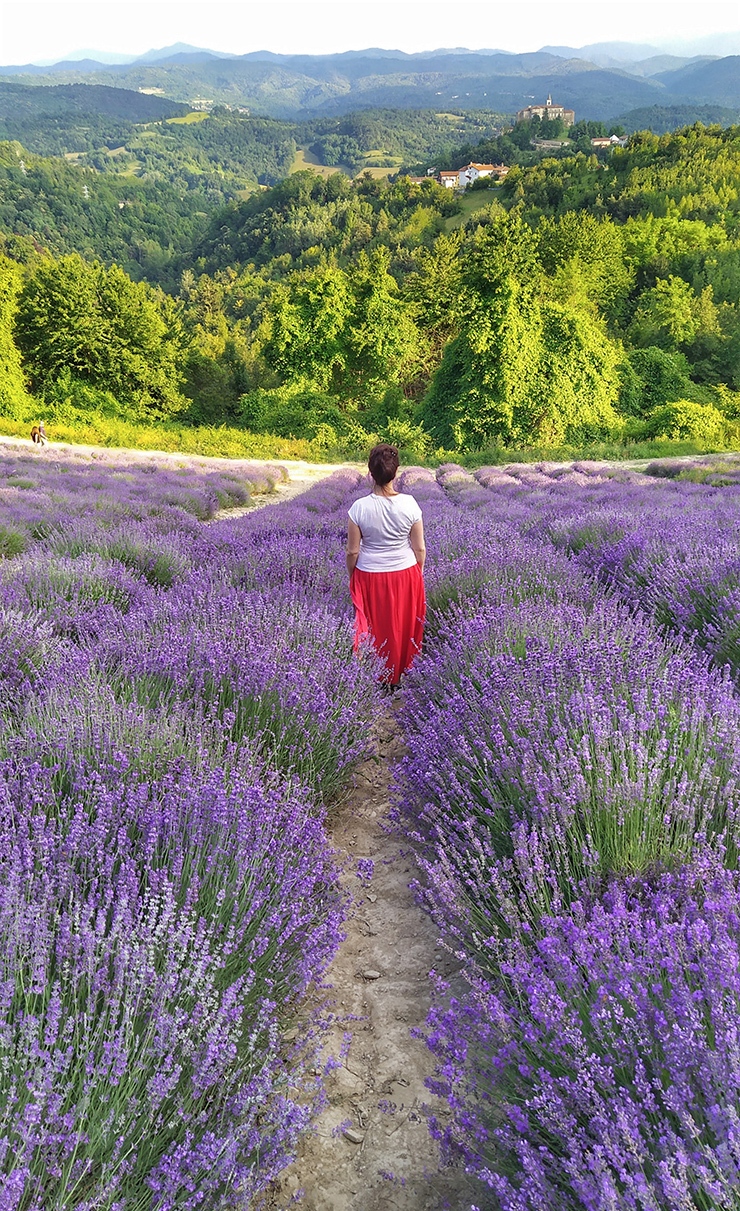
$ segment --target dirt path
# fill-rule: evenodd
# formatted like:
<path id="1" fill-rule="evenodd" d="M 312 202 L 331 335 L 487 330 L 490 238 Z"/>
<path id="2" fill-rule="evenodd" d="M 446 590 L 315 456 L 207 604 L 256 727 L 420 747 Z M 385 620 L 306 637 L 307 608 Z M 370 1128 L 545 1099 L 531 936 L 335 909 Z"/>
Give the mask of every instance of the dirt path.
<path id="1" fill-rule="evenodd" d="M 291 479 L 310 479 L 314 474 L 320 477 L 330 474 L 342 467 L 360 467 L 358 463 L 317 463 L 281 458 L 264 459 L 247 457 L 233 458 L 192 453 L 71 443 L 60 441 L 49 442 L 43 447 L 34 446 L 29 438 L 0 434 L 0 446 L 7 445 L 24 449 L 40 458 L 53 459 L 54 453 L 61 453 L 82 459 L 86 457 L 107 461 L 119 461 L 123 458 L 133 462 L 157 460 L 176 464 L 191 463 L 208 468 L 233 471 L 245 466 L 284 467 Z"/>
<path id="2" fill-rule="evenodd" d="M 284 466 L 289 475 L 288 481 L 276 484 L 274 492 L 253 495 L 249 505 L 228 509 L 223 509 L 215 514 L 213 520 L 221 520 L 237 518 L 269 505 L 281 503 L 294 498 L 306 491 L 314 484 L 329 476 L 337 469 L 335 465 L 302 464 L 282 462 L 276 465 Z"/>
<path id="3" fill-rule="evenodd" d="M 326 1080 L 327 1108 L 301 1143 L 297 1160 L 281 1174 L 269 1196 L 269 1211 L 284 1211 L 297 1206 L 307 1211 L 467 1211 L 474 1204 L 485 1205 L 478 1185 L 461 1170 L 441 1169 L 438 1147 L 430 1135 L 426 1117 L 429 1111 L 444 1120 L 447 1106 L 424 1086 L 435 1065 L 424 1042 L 411 1036 L 412 1027 L 423 1027 L 430 1004 L 430 970 L 445 976 L 455 975 L 450 955 L 437 945 L 437 930 L 416 903 L 409 885 L 417 872 L 413 858 L 388 826 L 392 761 L 403 752 L 395 719 L 390 708 L 377 730 L 377 757 L 360 765 L 352 794 L 330 823 L 330 836 L 344 870 L 342 881 L 353 901 L 346 938 L 326 975 L 337 1023 L 326 1042 L 325 1055 L 344 1058 Z M 290 480 L 246 508 L 221 512 L 217 517 L 234 517 L 297 496 L 335 468 L 307 466 L 297 473 L 290 467 Z M 357 861 L 370 860 L 374 870 L 365 887 L 357 876 Z M 310 1017 L 313 1007 L 309 996 L 301 1012 Z"/>
<path id="4" fill-rule="evenodd" d="M 342 1065 L 327 1077 L 328 1107 L 316 1123 L 315 1133 L 304 1138 L 297 1161 L 282 1173 L 269 1205 L 275 1211 L 297 1205 L 310 1211 L 465 1211 L 476 1201 L 476 1185 L 460 1170 L 440 1171 L 438 1150 L 427 1129 L 426 1106 L 442 1118 L 446 1107 L 425 1088 L 424 1080 L 434 1069 L 426 1044 L 410 1035 L 411 1029 L 424 1023 L 429 1005 L 429 970 L 451 974 L 451 959 L 437 944 L 437 930 L 415 902 L 409 883 L 416 873 L 413 859 L 387 825 L 390 783 L 389 762 L 401 752 L 396 723 L 390 711 L 378 730 L 378 757 L 363 764 L 357 772 L 353 794 L 332 822 L 331 837 L 345 864 L 344 883 L 355 903 L 347 928 L 347 936 L 327 974 L 339 1022 L 327 1044 L 327 1054 L 340 1056 L 346 1031 L 352 1039 Z M 375 870 L 365 888 L 355 874 L 357 859 L 371 859 Z"/>

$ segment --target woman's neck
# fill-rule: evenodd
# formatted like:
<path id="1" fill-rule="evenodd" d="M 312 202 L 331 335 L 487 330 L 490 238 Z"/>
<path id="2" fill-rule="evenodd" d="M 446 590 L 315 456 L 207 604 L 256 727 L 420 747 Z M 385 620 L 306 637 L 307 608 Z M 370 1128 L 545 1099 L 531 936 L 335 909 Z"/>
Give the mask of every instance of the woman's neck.
<path id="1" fill-rule="evenodd" d="M 375 484 L 373 488 L 373 493 L 380 496 L 390 497 L 398 494 L 398 493 L 394 486 L 393 481 L 387 484 L 382 486 Z"/>

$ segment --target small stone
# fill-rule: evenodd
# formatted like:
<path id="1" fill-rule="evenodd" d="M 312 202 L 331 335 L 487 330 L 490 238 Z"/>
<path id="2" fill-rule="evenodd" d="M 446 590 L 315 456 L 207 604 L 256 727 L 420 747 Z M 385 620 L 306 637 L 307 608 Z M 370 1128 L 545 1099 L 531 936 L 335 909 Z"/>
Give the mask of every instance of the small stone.
<path id="1" fill-rule="evenodd" d="M 345 1138 L 350 1142 L 354 1144 L 359 1144 L 363 1142 L 364 1138 L 363 1134 L 353 1128 L 348 1128 L 343 1133 Z"/>
<path id="2" fill-rule="evenodd" d="M 367 895 L 366 899 L 371 903 L 375 903 L 377 900 L 377 896 L 375 893 L 371 893 Z"/>
<path id="3" fill-rule="evenodd" d="M 295 1040 L 298 1036 L 300 1032 L 298 1028 L 294 1028 L 287 1031 L 283 1036 L 283 1040 L 286 1042 L 291 1042 Z"/>
<path id="4" fill-rule="evenodd" d="M 380 978 L 381 974 L 380 972 L 374 969 L 366 969 L 361 972 L 363 978 L 367 980 L 376 980 Z"/>

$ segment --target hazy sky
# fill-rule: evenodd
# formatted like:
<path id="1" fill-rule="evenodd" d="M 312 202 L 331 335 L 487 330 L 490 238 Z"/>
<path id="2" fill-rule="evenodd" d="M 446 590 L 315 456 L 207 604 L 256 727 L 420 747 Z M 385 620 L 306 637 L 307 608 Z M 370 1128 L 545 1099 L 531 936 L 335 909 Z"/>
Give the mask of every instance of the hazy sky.
<path id="1" fill-rule="evenodd" d="M 545 44 L 581 45 L 606 40 L 667 44 L 719 32 L 740 30 L 740 1 L 691 3 L 650 0 L 611 3 L 559 0 L 555 3 L 503 0 L 481 3 L 458 0 L 436 3 L 425 0 L 401 0 L 395 3 L 353 0 L 337 3 L 271 0 L 238 3 L 210 2 L 189 3 L 178 0 L 100 0 L 96 3 L 13 1 L 0 5 L 0 63 L 11 64 L 58 58 L 76 50 L 92 48 L 108 52 L 139 53 L 179 41 L 235 53 L 264 49 L 290 53 L 322 53 L 375 46 L 413 51 L 442 47 L 499 48 L 514 51 L 534 50 Z"/>

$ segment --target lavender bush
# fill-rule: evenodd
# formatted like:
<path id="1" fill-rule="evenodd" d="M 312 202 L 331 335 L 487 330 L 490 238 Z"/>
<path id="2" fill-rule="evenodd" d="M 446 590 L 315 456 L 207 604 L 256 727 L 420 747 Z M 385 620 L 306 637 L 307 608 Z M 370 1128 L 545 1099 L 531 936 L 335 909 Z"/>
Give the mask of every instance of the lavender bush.
<path id="1" fill-rule="evenodd" d="M 302 1022 L 290 1047 L 281 1040 L 303 994 L 321 975 L 337 947 L 345 908 L 324 829 L 324 801 L 339 794 L 354 761 L 366 752 L 379 703 L 375 663 L 353 661 L 341 540 L 344 512 L 362 477 L 347 472 L 307 494 L 305 502 L 275 507 L 272 537 L 259 514 L 202 524 L 219 506 L 244 502 L 246 481 L 186 467 L 182 478 L 170 468 L 33 461 L 26 467 L 8 456 L 0 507 L 7 559 L 0 569 L 0 701 L 5 727 L 0 752 L 0 1198 L 1 1211 L 180 1209 L 251 1206 L 288 1159 L 321 1100 L 321 1079 L 314 1073 L 322 1030 Z"/>
<path id="2" fill-rule="evenodd" d="M 145 587 L 143 580 L 132 573 L 117 560 L 104 558 L 96 554 L 82 554 L 77 558 L 53 555 L 36 549 L 0 567 L 0 600 L 6 610 L 42 613 L 56 635 L 67 635 L 74 639 L 101 634 L 115 625 L 144 595 Z"/>
<path id="3" fill-rule="evenodd" d="M 432 552 L 441 547 L 430 577 L 431 644 L 406 683 L 402 716 L 410 751 L 399 770 L 404 831 L 416 840 L 422 870 L 421 895 L 462 967 L 463 991 L 440 986 L 426 1034 L 439 1066 L 433 1088 L 447 1098 L 451 1114 L 434 1128 L 444 1147 L 488 1184 L 492 1205 L 506 1211 L 634 1208 L 639 1211 L 735 1208 L 738 1184 L 736 1023 L 738 1018 L 740 889 L 737 882 L 738 702 L 733 679 L 679 639 L 676 632 L 708 652 L 718 665 L 738 624 L 733 581 L 738 508 L 733 490 L 658 482 L 584 463 L 563 475 L 546 466 L 477 473 L 489 505 L 471 508 L 457 468 L 444 468 L 425 508 Z"/>
<path id="4" fill-rule="evenodd" d="M 238 742 L 247 736 L 265 757 L 327 797 L 335 794 L 348 768 L 368 751 L 367 736 L 379 704 L 379 690 L 369 675 L 370 661 L 363 665 L 353 659 L 350 628 L 321 606 L 308 607 L 284 592 L 241 591 L 215 575 L 198 572 L 164 596 L 155 597 L 128 615 L 96 648 L 96 664 L 112 681 L 121 700 L 132 698 L 168 713 L 174 711 L 222 726 L 230 739 Z"/>
<path id="5" fill-rule="evenodd" d="M 595 904 L 573 903 L 570 912 L 544 918 L 536 945 L 523 934 L 511 940 L 501 959 L 502 983 L 474 980 L 469 999 L 434 1009 L 429 1022 L 429 1043 L 440 1064 L 435 1089 L 448 1097 L 455 1113 L 450 1122 L 433 1127 L 446 1149 L 460 1155 L 489 1187 L 501 1211 L 569 1211 L 580 1207 L 589 1211 L 676 1211 L 680 1208 L 725 1211 L 736 1208 L 740 1170 L 740 1073 L 737 1060 L 737 1023 L 740 1010 L 740 950 L 738 946 L 739 877 L 702 854 L 689 865 L 650 883 L 613 884 Z"/>
<path id="6" fill-rule="evenodd" d="M 276 1011 L 297 996 L 334 953 L 342 913 L 321 827 L 303 800 L 277 787 L 262 789 L 258 769 L 196 774 L 176 761 L 156 784 L 131 777 L 124 753 L 108 764 L 94 764 L 49 743 L 53 764 L 37 763 L 18 752 L 0 766 L 0 843 L 4 857 L 0 897 L 2 1046 L 0 1168 L 17 1197 L 3 1207 L 126 1207 L 142 1204 L 170 1207 L 212 1206 L 214 1198 L 239 1194 L 243 1204 L 283 1162 L 295 1128 L 309 1112 L 288 1095 L 288 1084 L 302 1084 L 300 1069 L 289 1077 L 279 1045 Z"/>
<path id="7" fill-rule="evenodd" d="M 718 666 L 729 665 L 736 678 L 740 669 L 740 633 L 738 629 L 740 542 L 738 538 L 739 493 L 734 485 L 719 489 L 673 478 L 686 463 L 668 467 L 669 478 L 649 477 L 631 471 L 594 464 L 576 464 L 580 471 L 547 474 L 536 487 L 526 488 L 519 471 L 509 477 L 509 485 L 502 488 L 503 474 L 499 467 L 476 472 L 477 479 L 489 492 L 489 514 L 506 521 L 515 532 L 548 540 L 575 557 L 582 568 L 621 595 L 631 608 L 654 614 L 660 625 L 675 631 L 706 651 Z"/>
<path id="8" fill-rule="evenodd" d="M 649 873 L 690 857 L 697 839 L 722 846 L 727 862 L 736 863 L 740 827 L 740 708 L 729 679 L 711 670 L 704 659 L 679 644 L 665 644 L 656 629 L 609 600 L 596 600 L 588 609 L 565 602 L 502 600 L 499 594 L 481 601 L 473 617 L 453 610 L 424 665 L 412 675 L 404 722 L 412 752 L 402 765 L 421 835 L 438 838 L 428 874 L 445 890 L 444 905 L 449 905 L 450 881 L 464 889 L 463 913 L 475 926 L 485 948 L 486 922 L 527 915 L 535 924 L 540 914 L 598 888 L 609 874 Z"/>

